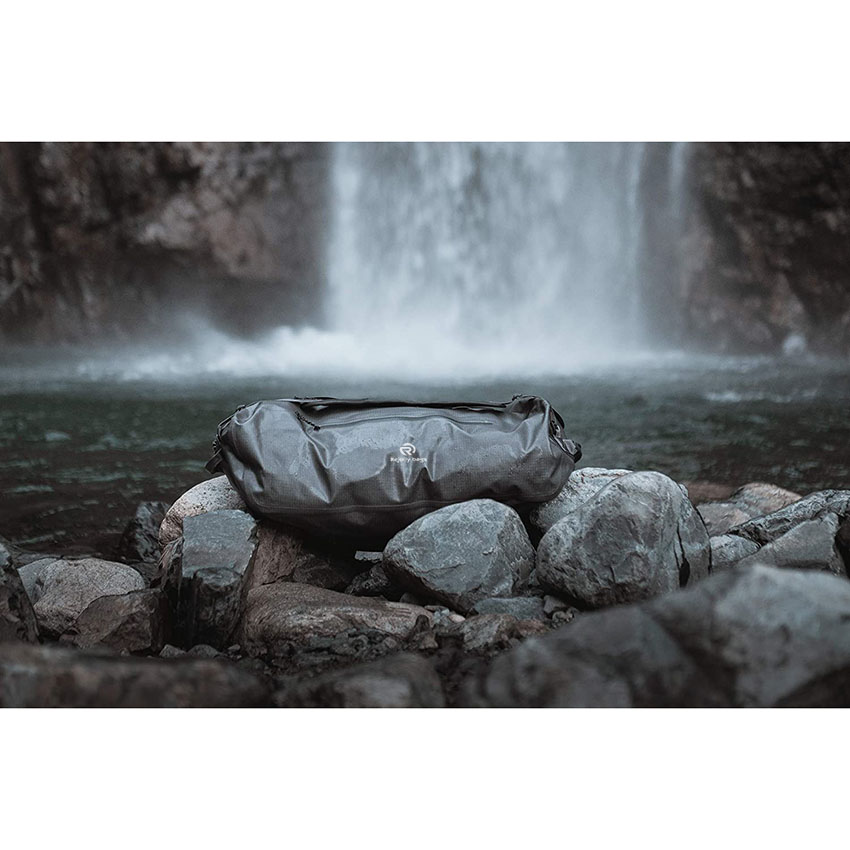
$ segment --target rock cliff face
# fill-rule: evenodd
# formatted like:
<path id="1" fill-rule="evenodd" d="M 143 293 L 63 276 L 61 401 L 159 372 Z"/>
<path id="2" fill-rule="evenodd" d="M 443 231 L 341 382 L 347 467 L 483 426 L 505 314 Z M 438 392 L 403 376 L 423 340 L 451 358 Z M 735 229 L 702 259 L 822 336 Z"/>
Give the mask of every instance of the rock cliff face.
<path id="1" fill-rule="evenodd" d="M 249 334 L 274 324 L 321 321 L 324 249 L 330 216 L 328 151 L 326 145 L 149 143 L 131 144 L 0 144 L 0 340 L 67 341 L 116 338 L 158 329 L 167 333 L 182 315 L 202 316 L 229 330 Z M 753 352 L 809 349 L 826 353 L 850 353 L 850 144 L 726 144 L 647 145 L 642 175 L 644 312 L 648 339 L 661 347 L 677 346 L 719 352 Z"/>
<path id="2" fill-rule="evenodd" d="M 51 340 L 113 337 L 163 327 L 187 309 L 240 332 L 262 328 L 264 321 L 297 320 L 315 310 L 319 267 L 318 235 L 325 206 L 325 146 L 297 144 L 88 143 L 0 145 L 0 337 Z"/>
<path id="3" fill-rule="evenodd" d="M 716 351 L 768 351 L 806 347 L 822 353 L 850 352 L 850 144 L 730 144 L 693 145 L 689 176 L 692 198 L 692 216 L 684 232 L 678 296 L 684 308 L 684 334 L 701 347 Z"/>

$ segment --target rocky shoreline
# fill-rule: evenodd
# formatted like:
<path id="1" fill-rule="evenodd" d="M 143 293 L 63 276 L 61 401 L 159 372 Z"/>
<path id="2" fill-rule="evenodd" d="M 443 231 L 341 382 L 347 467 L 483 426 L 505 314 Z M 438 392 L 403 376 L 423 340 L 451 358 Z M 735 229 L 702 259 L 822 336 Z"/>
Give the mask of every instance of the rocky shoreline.
<path id="1" fill-rule="evenodd" d="M 822 491 L 804 497 L 768 484 L 751 483 L 735 491 L 703 482 L 685 487 L 658 472 L 586 468 L 577 470 L 557 498 L 522 513 L 492 500 L 474 500 L 434 511 L 402 530 L 379 552 L 364 552 L 255 519 L 223 476 L 196 485 L 173 504 L 142 502 L 124 534 L 114 560 L 43 556 L 0 541 L 0 706 L 277 706 L 281 707 L 688 706 L 847 705 L 850 696 L 850 491 Z"/>

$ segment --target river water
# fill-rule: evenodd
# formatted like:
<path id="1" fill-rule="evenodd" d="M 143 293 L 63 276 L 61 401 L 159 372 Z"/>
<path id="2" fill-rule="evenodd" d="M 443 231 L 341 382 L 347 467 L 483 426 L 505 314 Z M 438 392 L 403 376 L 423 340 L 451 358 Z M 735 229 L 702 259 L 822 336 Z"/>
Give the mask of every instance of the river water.
<path id="1" fill-rule="evenodd" d="M 458 400 L 505 400 L 519 392 L 546 395 L 566 419 L 568 435 L 584 445 L 583 465 L 658 469 L 681 481 L 705 480 L 734 485 L 761 479 L 802 492 L 850 485 L 850 367 L 846 361 L 743 359 L 702 359 L 671 356 L 548 377 L 415 384 L 365 377 L 238 375 L 220 371 L 152 377 L 148 374 L 40 364 L 0 368 L 0 535 L 43 552 L 111 554 L 136 502 L 146 499 L 174 500 L 181 492 L 207 477 L 203 468 L 217 423 L 238 405 L 262 398 L 302 395 L 363 396 Z"/>

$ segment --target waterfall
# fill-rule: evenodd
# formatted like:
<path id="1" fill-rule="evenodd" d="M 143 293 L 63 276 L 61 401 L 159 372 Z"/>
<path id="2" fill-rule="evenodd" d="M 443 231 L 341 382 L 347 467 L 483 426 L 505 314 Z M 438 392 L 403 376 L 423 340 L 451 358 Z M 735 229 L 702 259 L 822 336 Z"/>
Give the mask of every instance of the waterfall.
<path id="1" fill-rule="evenodd" d="M 179 353 L 133 359 L 132 374 L 157 374 L 208 371 L 244 374 L 316 375 L 432 382 L 493 378 L 535 378 L 632 361 L 660 347 L 676 327 L 680 228 L 685 212 L 687 153 L 686 147 L 624 143 L 528 144 L 460 143 L 370 144 L 335 144 L 330 151 L 322 315 L 309 324 L 291 323 L 250 338 L 235 338 L 213 328 L 201 328 L 198 343 Z"/>
<path id="2" fill-rule="evenodd" d="M 641 297 L 642 207 L 640 195 L 644 146 L 640 144 L 351 144 L 335 146 L 331 168 L 331 206 L 334 218 L 328 254 L 328 317 L 333 331 L 358 337 L 386 364 L 394 362 L 414 367 L 417 361 L 446 372 L 560 371 L 595 360 L 609 360 L 645 347 Z"/>

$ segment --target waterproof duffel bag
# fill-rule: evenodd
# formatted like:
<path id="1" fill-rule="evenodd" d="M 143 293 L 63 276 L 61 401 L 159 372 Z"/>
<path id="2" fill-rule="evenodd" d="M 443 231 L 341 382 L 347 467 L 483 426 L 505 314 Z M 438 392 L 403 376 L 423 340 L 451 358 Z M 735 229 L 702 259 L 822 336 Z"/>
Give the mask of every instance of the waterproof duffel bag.
<path id="1" fill-rule="evenodd" d="M 514 506 L 549 500 L 564 486 L 581 454 L 580 446 L 563 436 L 563 420 L 544 398 L 517 395 L 507 403 L 418 403 L 364 399 L 296 398 L 261 401 L 242 407 L 219 425 L 213 457 L 206 467 L 211 472 L 223 471 L 255 515 L 328 536 L 346 537 L 379 545 L 420 516 L 444 506 L 471 499 L 488 497 Z"/>

